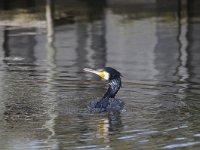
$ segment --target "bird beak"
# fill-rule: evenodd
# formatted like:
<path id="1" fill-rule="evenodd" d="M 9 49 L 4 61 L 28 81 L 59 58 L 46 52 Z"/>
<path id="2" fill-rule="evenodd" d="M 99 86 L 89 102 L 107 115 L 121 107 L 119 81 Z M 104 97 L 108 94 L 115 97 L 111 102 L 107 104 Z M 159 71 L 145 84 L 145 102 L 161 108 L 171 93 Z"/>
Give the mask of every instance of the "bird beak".
<path id="1" fill-rule="evenodd" d="M 87 72 L 93 73 L 101 77 L 101 78 L 105 78 L 105 76 L 104 71 L 92 70 L 94 69 L 87 68 L 82 69 Z"/>

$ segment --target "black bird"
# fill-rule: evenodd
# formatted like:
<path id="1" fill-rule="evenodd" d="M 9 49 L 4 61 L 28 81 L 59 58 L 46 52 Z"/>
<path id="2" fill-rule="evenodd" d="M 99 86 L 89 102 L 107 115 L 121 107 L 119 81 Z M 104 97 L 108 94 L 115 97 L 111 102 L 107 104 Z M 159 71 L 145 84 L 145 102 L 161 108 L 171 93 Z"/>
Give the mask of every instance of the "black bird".
<path id="1" fill-rule="evenodd" d="M 110 67 L 103 67 L 103 68 L 96 70 L 91 69 L 87 68 L 84 68 L 84 71 L 90 72 L 100 76 L 102 78 L 108 81 L 108 84 L 109 86 L 106 93 L 104 95 L 100 100 L 92 100 L 89 104 L 89 109 L 96 112 L 103 112 L 107 111 L 110 112 L 114 112 L 122 110 L 124 106 L 124 102 L 122 100 L 118 99 L 115 98 L 115 97 L 121 86 L 121 73 L 116 70 Z"/>

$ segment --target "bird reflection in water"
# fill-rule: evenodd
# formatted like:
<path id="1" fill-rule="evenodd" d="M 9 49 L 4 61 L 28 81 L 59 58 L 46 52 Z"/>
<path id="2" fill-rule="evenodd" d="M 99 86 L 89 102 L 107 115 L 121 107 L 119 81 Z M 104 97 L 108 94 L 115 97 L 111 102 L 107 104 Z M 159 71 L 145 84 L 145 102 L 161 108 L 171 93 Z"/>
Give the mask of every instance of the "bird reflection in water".
<path id="1" fill-rule="evenodd" d="M 110 148 L 111 147 L 110 144 L 110 133 L 113 131 L 115 131 L 119 129 L 122 125 L 121 119 L 120 112 L 109 112 L 107 117 L 103 118 L 98 121 L 97 130 L 97 132 L 96 137 L 102 139 L 103 139 L 104 143 L 106 146 L 106 148 Z"/>

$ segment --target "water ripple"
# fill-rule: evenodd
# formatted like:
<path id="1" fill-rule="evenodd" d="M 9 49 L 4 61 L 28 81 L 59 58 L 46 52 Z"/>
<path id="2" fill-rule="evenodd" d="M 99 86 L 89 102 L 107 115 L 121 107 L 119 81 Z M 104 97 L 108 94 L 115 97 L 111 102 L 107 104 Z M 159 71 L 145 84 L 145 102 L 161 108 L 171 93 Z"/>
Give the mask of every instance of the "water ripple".
<path id="1" fill-rule="evenodd" d="M 187 147 L 199 144 L 200 142 L 186 142 L 188 143 L 175 144 L 171 144 L 164 147 L 162 148 L 165 149 L 169 149 L 180 148 Z"/>

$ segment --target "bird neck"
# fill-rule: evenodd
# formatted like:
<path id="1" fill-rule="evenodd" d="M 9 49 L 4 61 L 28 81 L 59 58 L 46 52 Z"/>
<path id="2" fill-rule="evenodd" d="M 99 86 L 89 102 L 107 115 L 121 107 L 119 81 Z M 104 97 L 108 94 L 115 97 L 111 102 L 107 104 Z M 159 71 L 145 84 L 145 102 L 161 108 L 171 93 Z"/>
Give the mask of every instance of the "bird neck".
<path id="1" fill-rule="evenodd" d="M 108 84 L 109 84 L 109 86 L 107 92 L 104 94 L 103 99 L 110 98 L 114 98 L 117 93 L 119 90 L 121 86 L 121 78 L 120 77 L 115 79 L 110 80 Z"/>

